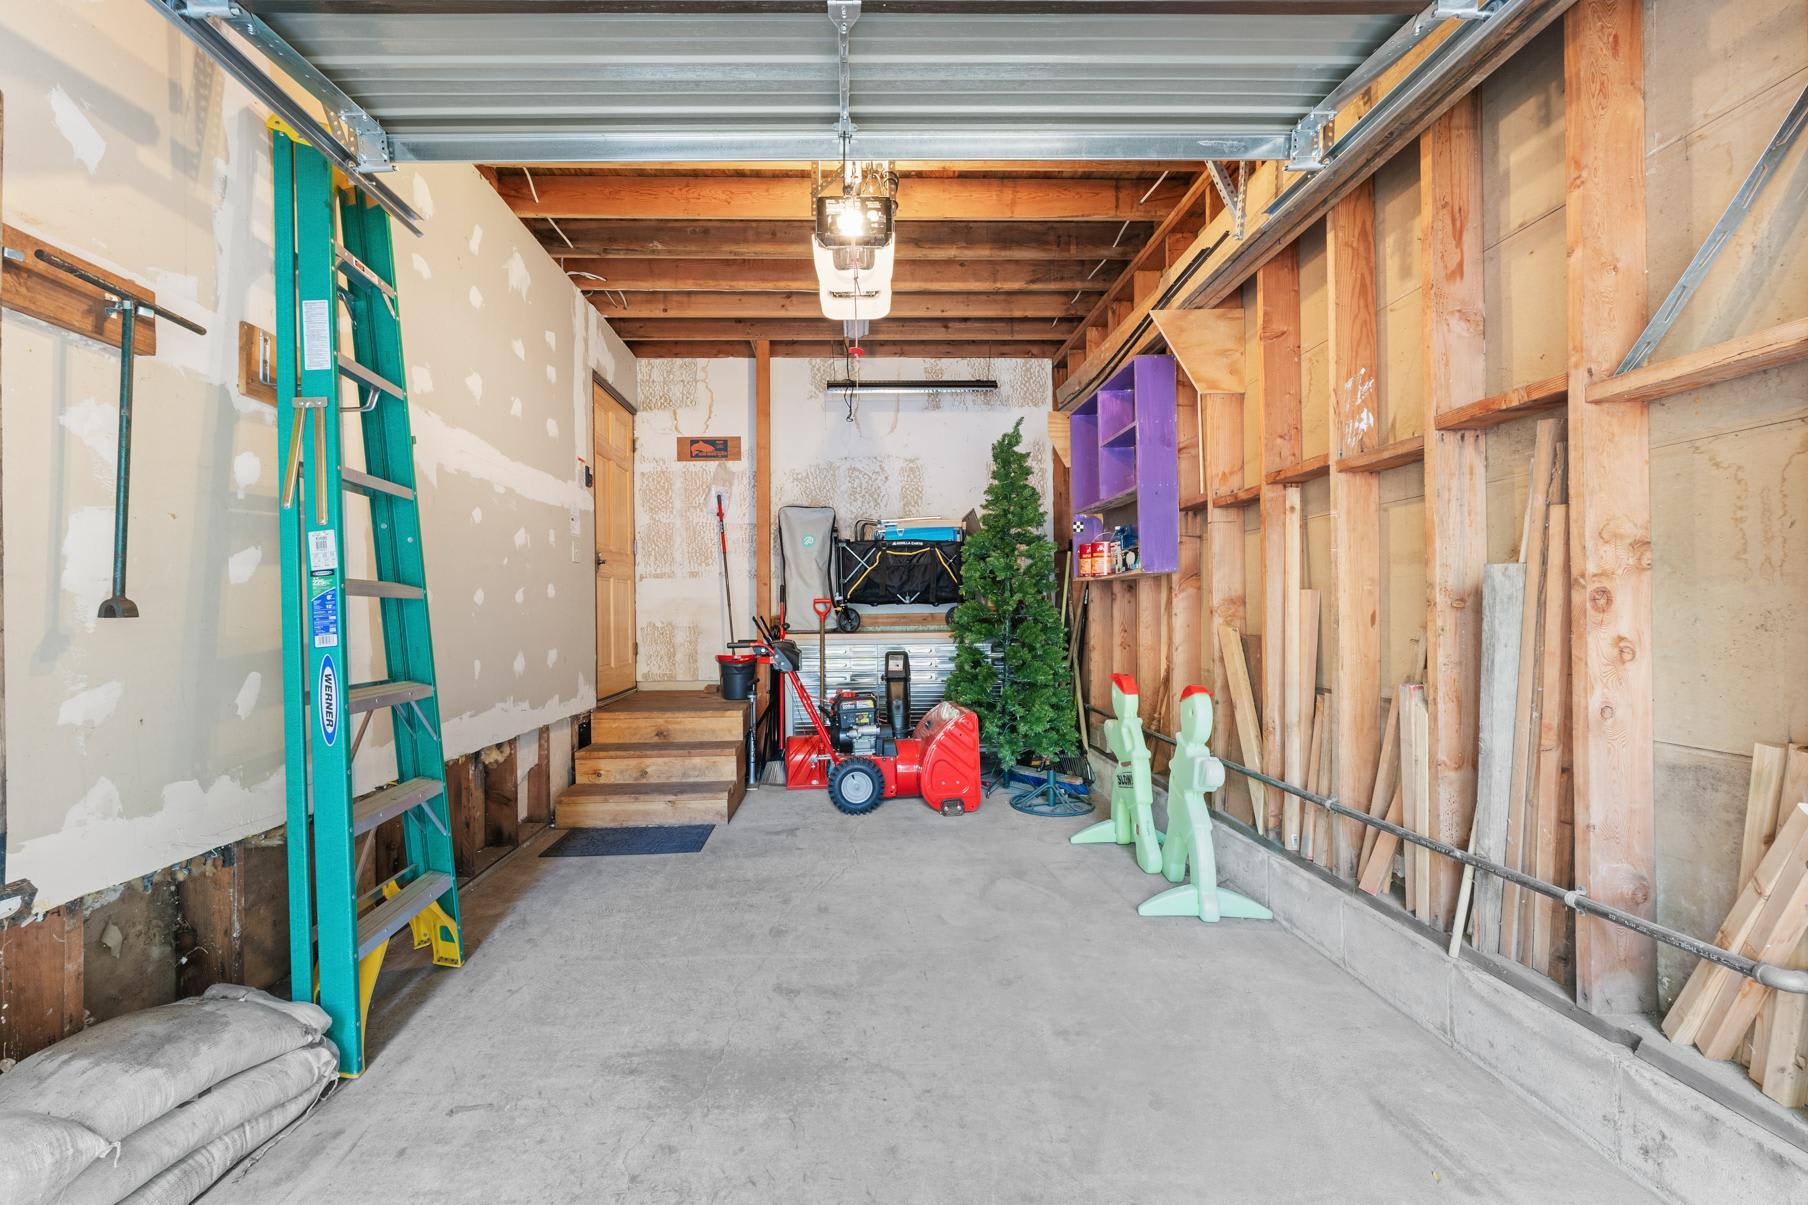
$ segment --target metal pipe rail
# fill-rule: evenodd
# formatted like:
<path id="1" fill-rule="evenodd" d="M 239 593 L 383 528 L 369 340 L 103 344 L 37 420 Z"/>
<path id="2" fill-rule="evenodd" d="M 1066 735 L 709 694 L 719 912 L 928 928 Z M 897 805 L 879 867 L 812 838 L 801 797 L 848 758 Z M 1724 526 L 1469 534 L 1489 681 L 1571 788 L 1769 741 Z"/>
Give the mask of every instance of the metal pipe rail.
<path id="1" fill-rule="evenodd" d="M 1313 803 L 1343 817 L 1353 819 L 1564 904 L 1573 911 L 1602 919 L 1715 963 L 1779 991 L 1808 995 L 1808 970 L 1785 967 L 1747 957 L 1679 931 L 1591 899 L 1580 888 L 1563 888 L 1527 874 L 1338 802 L 1337 798 L 1319 795 L 1223 758 L 1218 759 L 1227 769 Z M 1144 727 L 1144 735 L 1173 747 L 1174 738 Z M 1089 704 L 1088 713 L 1111 719 L 1111 714 Z"/>

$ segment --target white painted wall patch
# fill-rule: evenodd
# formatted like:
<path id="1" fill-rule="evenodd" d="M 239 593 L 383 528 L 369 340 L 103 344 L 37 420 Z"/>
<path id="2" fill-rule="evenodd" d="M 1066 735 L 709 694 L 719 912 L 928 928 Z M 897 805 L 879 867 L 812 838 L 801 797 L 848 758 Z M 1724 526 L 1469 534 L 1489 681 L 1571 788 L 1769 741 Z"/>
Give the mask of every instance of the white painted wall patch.
<path id="1" fill-rule="evenodd" d="M 94 174 L 107 149 L 106 141 L 81 108 L 60 85 L 52 89 L 49 98 L 53 121 L 61 134 L 69 143 L 73 156 L 90 174 Z"/>

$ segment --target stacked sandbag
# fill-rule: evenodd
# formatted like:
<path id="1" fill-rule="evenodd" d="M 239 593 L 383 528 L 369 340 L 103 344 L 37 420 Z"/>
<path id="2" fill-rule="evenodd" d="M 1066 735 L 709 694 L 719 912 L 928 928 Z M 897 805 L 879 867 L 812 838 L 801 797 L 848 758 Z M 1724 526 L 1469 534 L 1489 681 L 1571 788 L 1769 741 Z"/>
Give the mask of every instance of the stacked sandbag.
<path id="1" fill-rule="evenodd" d="M 188 1202 L 310 1107 L 336 1075 L 337 1052 L 323 1036 L 330 1020 L 316 1005 L 281 1000 L 252 988 L 217 984 L 202 996 L 106 1021 L 24 1060 L 0 1080 L 0 1202 L 30 1204 L 107 1205 L 119 1202 Z"/>

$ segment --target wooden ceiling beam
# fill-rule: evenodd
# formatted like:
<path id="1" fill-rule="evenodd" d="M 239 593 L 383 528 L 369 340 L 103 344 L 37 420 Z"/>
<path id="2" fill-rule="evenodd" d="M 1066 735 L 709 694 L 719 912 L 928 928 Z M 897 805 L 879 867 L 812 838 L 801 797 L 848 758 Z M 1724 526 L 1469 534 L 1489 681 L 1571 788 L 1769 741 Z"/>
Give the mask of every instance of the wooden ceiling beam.
<path id="1" fill-rule="evenodd" d="M 807 177 L 542 175 L 530 180 L 525 174 L 508 173 L 498 181 L 498 191 L 518 216 L 559 219 L 782 221 L 813 214 L 813 181 Z M 903 224 L 931 221 L 1041 222 L 1117 221 L 1160 217 L 1188 191 L 1184 178 L 1149 183 L 1142 179 L 934 177 L 913 177 L 900 181 L 896 219 Z"/>
<path id="2" fill-rule="evenodd" d="M 788 260 L 737 258 L 667 259 L 643 257 L 573 257 L 561 262 L 580 290 L 667 291 L 694 292 L 723 291 L 758 292 L 814 291 L 819 285 L 813 261 L 806 257 Z M 1020 289 L 1096 293 L 1110 282 L 1102 272 L 1087 280 L 1089 266 L 1062 261 L 973 259 L 927 260 L 906 257 L 895 262 L 892 287 L 898 293 L 958 293 L 989 289 Z"/>
<path id="3" fill-rule="evenodd" d="M 966 343 L 950 341 L 901 341 L 879 340 L 863 344 L 864 359 L 907 357 L 931 359 L 1049 359 L 1058 342 L 987 343 Z M 750 359 L 753 355 L 752 342 L 743 340 L 699 341 L 639 340 L 628 344 L 630 352 L 638 358 Z M 769 344 L 774 358 L 840 358 L 845 352 L 840 341 L 821 340 L 817 341 L 782 341 Z"/>
<path id="4" fill-rule="evenodd" d="M 819 292 L 594 292 L 590 302 L 607 318 L 823 318 Z M 1041 318 L 1080 317 L 1067 292 L 996 291 L 972 293 L 898 293 L 891 300 L 891 318 Z"/>
<path id="5" fill-rule="evenodd" d="M 630 316 L 608 316 L 609 326 L 626 342 L 649 340 L 715 341 L 766 338 L 776 341 L 837 340 L 841 334 L 840 324 L 824 318 L 707 318 L 683 319 Z M 1072 331 L 1074 323 L 1066 320 L 987 318 L 968 319 L 888 318 L 875 323 L 869 338 L 876 345 L 889 341 L 1016 342 L 1060 341 Z"/>
<path id="6" fill-rule="evenodd" d="M 656 258 L 742 257 L 796 259 L 809 253 L 813 231 L 811 221 L 602 221 L 578 220 L 557 222 L 561 235 L 546 221 L 527 219 L 544 247 L 555 258 L 624 256 Z M 1119 262 L 1130 260 L 1155 228 L 1151 221 L 1072 223 L 959 222 L 910 224 L 898 234 L 898 261 L 939 259 L 1072 260 L 1086 263 L 1088 271 L 1101 260 Z"/>

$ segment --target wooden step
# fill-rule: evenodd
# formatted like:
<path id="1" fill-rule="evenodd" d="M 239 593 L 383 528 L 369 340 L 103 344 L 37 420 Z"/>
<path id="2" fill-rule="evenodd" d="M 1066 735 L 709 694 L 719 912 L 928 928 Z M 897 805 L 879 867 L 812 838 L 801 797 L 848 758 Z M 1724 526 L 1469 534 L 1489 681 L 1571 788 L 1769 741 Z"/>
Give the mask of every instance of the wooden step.
<path id="1" fill-rule="evenodd" d="M 619 784 L 580 783 L 567 788 L 560 794 L 555 811 L 555 824 L 561 828 L 713 823 L 726 824 L 738 807 L 745 790 L 740 782 L 713 782 L 679 782 Z"/>
<path id="2" fill-rule="evenodd" d="M 750 717 L 750 703 L 722 699 L 721 695 L 702 691 L 639 691 L 594 710 L 592 720 L 592 740 L 601 743 L 669 741 L 691 741 L 696 742 L 738 740 L 744 736 Z"/>
<path id="3" fill-rule="evenodd" d="M 741 740 L 694 743 L 622 742 L 592 743 L 575 753 L 577 783 L 708 782 L 745 781 L 746 745 Z"/>

